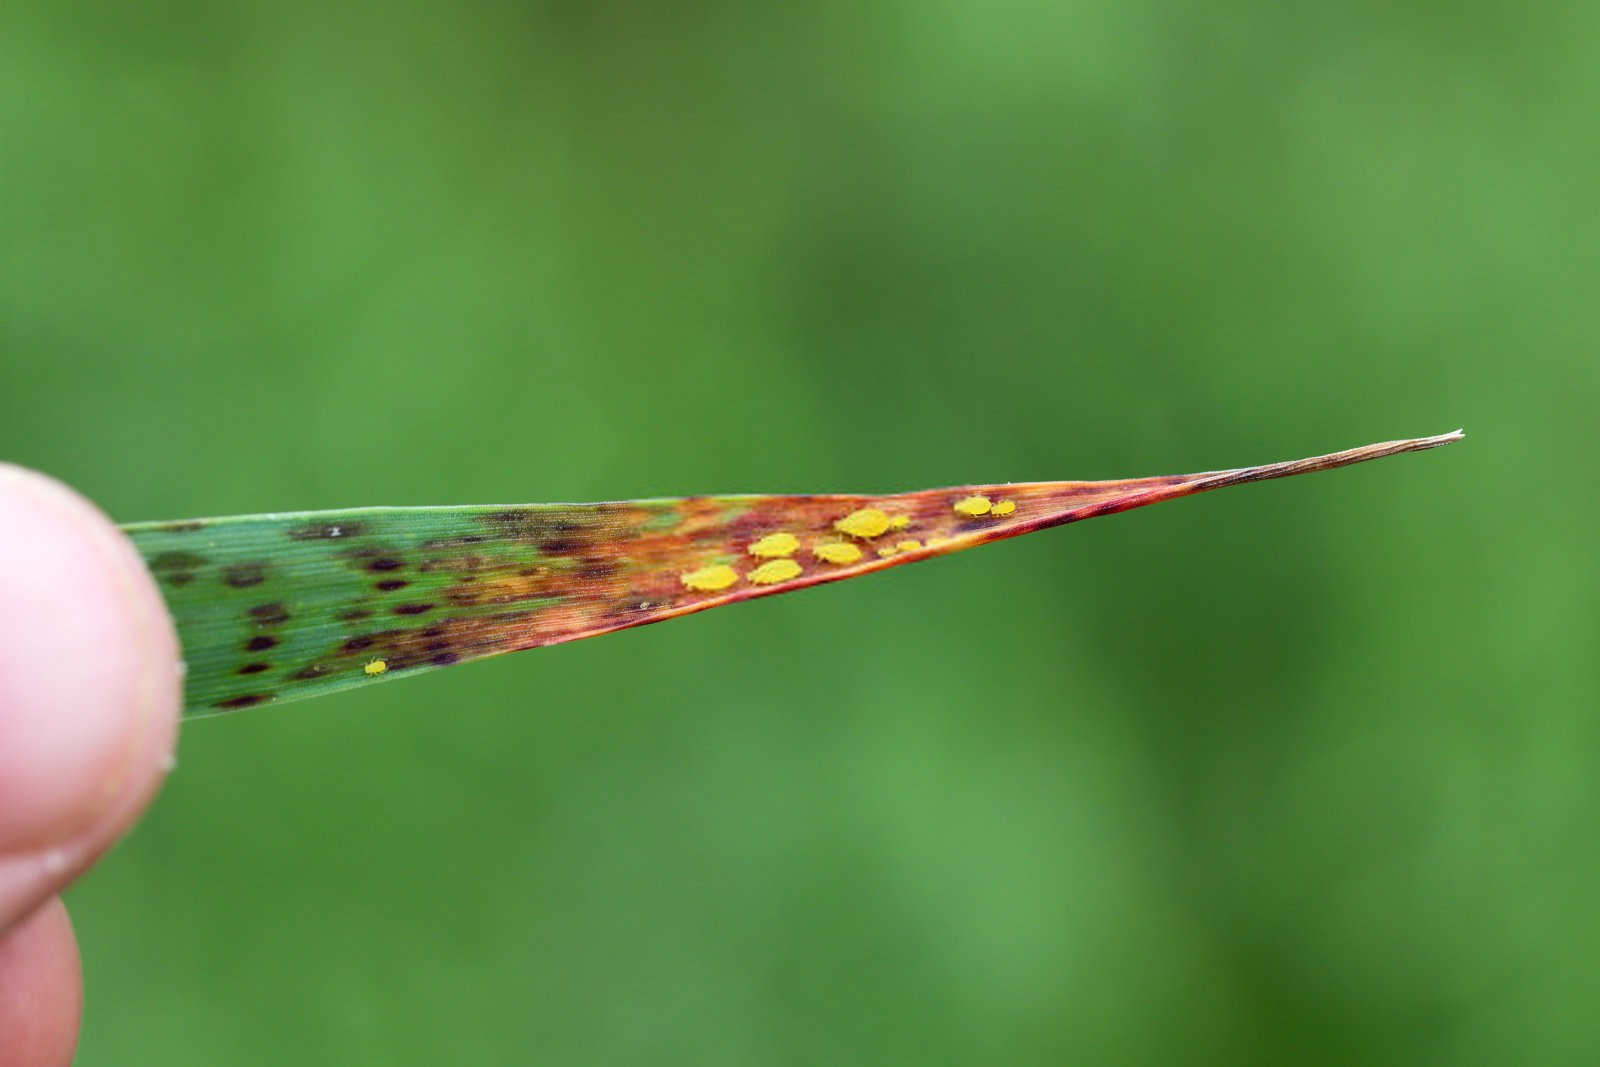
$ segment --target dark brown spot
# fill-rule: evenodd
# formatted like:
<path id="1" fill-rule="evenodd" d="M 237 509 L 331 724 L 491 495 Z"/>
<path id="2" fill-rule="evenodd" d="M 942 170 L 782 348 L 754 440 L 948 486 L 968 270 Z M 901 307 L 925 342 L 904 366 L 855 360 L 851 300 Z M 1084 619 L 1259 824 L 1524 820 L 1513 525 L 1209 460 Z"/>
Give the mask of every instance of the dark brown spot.
<path id="1" fill-rule="evenodd" d="M 393 613 L 397 615 L 417 615 L 425 613 L 433 609 L 436 605 L 429 603 L 412 603 L 399 605 L 393 609 Z"/>
<path id="2" fill-rule="evenodd" d="M 249 608 L 248 616 L 261 625 L 275 625 L 283 623 L 291 617 L 284 605 L 280 602 L 273 602 Z"/>
<path id="3" fill-rule="evenodd" d="M 291 680 L 306 681 L 313 680 L 322 676 L 328 670 L 323 664 L 317 663 L 301 668 L 289 675 Z"/>
<path id="4" fill-rule="evenodd" d="M 441 626 L 431 626 L 421 632 L 421 636 L 428 638 L 433 638 L 441 636 L 445 633 L 445 627 Z"/>
<path id="5" fill-rule="evenodd" d="M 428 643 L 424 647 L 424 652 L 436 652 L 451 648 L 451 642 L 447 640 L 445 641 L 436 641 Z"/>
<path id="6" fill-rule="evenodd" d="M 344 611 L 337 616 L 341 621 L 359 621 L 370 617 L 373 613 L 371 610 L 363 608 L 355 608 Z"/>
<path id="7" fill-rule="evenodd" d="M 149 563 L 150 570 L 164 581 L 173 586 L 184 586 L 194 579 L 193 570 L 208 563 L 207 558 L 191 552 L 180 551 L 164 552 L 153 558 Z"/>
<path id="8" fill-rule="evenodd" d="M 288 537 L 297 541 L 326 540 L 360 537 L 367 533 L 367 525 L 357 522 L 330 523 L 313 523 L 291 528 L 285 532 Z"/>
<path id="9" fill-rule="evenodd" d="M 248 694 L 217 701 L 213 706 L 218 708 L 235 709 L 250 707 L 272 700 L 273 696 L 269 694 Z"/>
<path id="10" fill-rule="evenodd" d="M 530 618 L 538 614 L 538 609 L 524 609 L 497 613 L 488 617 L 494 622 L 515 622 Z"/>
<path id="11" fill-rule="evenodd" d="M 410 584 L 408 581 L 401 579 L 388 579 L 375 583 L 375 588 L 380 591 L 387 592 L 395 591 L 404 588 Z"/>
<path id="12" fill-rule="evenodd" d="M 447 666 L 456 663 L 459 659 L 459 655 L 453 652 L 441 652 L 431 657 L 431 663 L 438 666 Z"/>
<path id="13" fill-rule="evenodd" d="M 341 647 L 341 651 L 347 653 L 358 652 L 370 647 L 375 643 L 373 637 L 365 635 L 360 635 L 347 640 Z"/>
<path id="14" fill-rule="evenodd" d="M 223 571 L 223 581 L 228 585 L 235 588 L 247 588 L 261 583 L 265 576 L 265 564 L 260 562 L 251 562 L 229 566 Z"/>
<path id="15" fill-rule="evenodd" d="M 577 572 L 580 579 L 588 581 L 601 581 L 615 577 L 621 568 L 621 564 L 614 560 L 590 560 Z"/>
<path id="16" fill-rule="evenodd" d="M 207 523 L 197 520 L 190 520 L 170 523 L 159 528 L 162 532 L 179 534 L 196 532 L 205 528 Z"/>
<path id="17" fill-rule="evenodd" d="M 271 668 L 271 664 L 266 662 L 253 662 L 244 665 L 238 669 L 237 673 L 241 675 L 249 675 L 263 672 Z"/>
<path id="18" fill-rule="evenodd" d="M 483 513 L 477 519 L 490 528 L 493 538 L 507 541 L 532 542 L 576 533 L 581 534 L 593 524 L 604 521 L 604 510 L 594 505 L 565 508 L 541 505 Z"/>
<path id="19" fill-rule="evenodd" d="M 273 648 L 279 643 L 278 638 L 270 635 L 258 635 L 250 639 L 244 646 L 247 651 L 263 651 Z"/>
<path id="20" fill-rule="evenodd" d="M 402 561 L 389 557 L 380 557 L 367 564 L 368 569 L 375 572 L 382 572 L 391 571 L 399 568 L 403 565 Z"/>
<path id="21" fill-rule="evenodd" d="M 540 542 L 539 549 L 543 554 L 557 556 L 569 555 L 583 548 L 583 542 L 574 538 L 552 538 Z"/>

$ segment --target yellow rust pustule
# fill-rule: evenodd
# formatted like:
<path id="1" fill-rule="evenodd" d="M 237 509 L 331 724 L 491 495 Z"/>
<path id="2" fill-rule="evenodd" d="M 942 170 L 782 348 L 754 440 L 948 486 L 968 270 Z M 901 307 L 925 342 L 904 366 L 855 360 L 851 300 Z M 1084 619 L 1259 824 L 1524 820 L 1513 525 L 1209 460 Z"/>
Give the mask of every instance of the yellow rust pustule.
<path id="1" fill-rule="evenodd" d="M 760 558 L 784 558 L 792 555 L 799 548 L 799 541 L 794 535 L 786 532 L 779 532 L 765 536 L 749 545 L 747 551 L 752 556 Z"/>
<path id="2" fill-rule="evenodd" d="M 956 513 L 964 517 L 973 518 L 979 517 L 989 513 L 992 507 L 991 502 L 986 496 L 978 495 L 973 495 L 960 499 L 954 503 L 953 508 Z"/>
<path id="3" fill-rule="evenodd" d="M 909 526 L 911 521 L 909 516 L 901 514 L 890 517 L 889 528 L 895 530 L 902 530 Z"/>
<path id="4" fill-rule="evenodd" d="M 372 676 L 379 675 L 387 671 L 387 662 L 383 659 L 379 658 L 366 663 L 363 669 L 365 674 Z"/>
<path id="5" fill-rule="evenodd" d="M 731 566 L 720 564 L 697 569 L 680 575 L 680 580 L 687 590 L 703 592 L 714 592 L 726 589 L 737 582 L 738 576 Z"/>
<path id="6" fill-rule="evenodd" d="M 815 545 L 812 550 L 816 558 L 824 562 L 841 565 L 851 564 L 861 560 L 863 553 L 857 545 L 846 542 L 830 542 Z"/>
<path id="7" fill-rule="evenodd" d="M 1016 511 L 1016 502 L 1009 500 L 1003 500 L 994 504 L 989 511 L 991 515 L 997 517 L 1005 517 L 1010 515 Z"/>
<path id="8" fill-rule="evenodd" d="M 852 512 L 834 523 L 834 528 L 839 532 L 855 538 L 868 539 L 880 536 L 890 528 L 893 520 L 882 510 L 875 508 L 864 508 Z"/>
<path id="9" fill-rule="evenodd" d="M 800 564 L 791 559 L 784 558 L 771 560 L 763 564 L 747 574 L 747 580 L 755 584 L 768 585 L 790 580 L 799 576 L 803 572 Z"/>

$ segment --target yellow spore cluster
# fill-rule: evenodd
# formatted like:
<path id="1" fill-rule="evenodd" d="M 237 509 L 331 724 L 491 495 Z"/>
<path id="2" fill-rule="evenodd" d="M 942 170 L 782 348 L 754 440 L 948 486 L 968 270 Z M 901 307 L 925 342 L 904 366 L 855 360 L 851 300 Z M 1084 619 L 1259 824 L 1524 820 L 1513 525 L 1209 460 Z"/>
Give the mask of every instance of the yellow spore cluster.
<path id="1" fill-rule="evenodd" d="M 786 532 L 779 532 L 765 536 L 749 545 L 747 551 L 752 556 L 760 558 L 783 558 L 791 555 L 799 548 L 799 541 L 794 535 Z"/>
<path id="2" fill-rule="evenodd" d="M 745 578 L 752 583 L 763 585 L 774 584 L 798 577 L 803 572 L 800 564 L 791 559 L 784 558 L 771 560 L 748 573 Z"/>
<path id="3" fill-rule="evenodd" d="M 857 510 L 834 522 L 834 528 L 841 533 L 857 538 L 868 539 L 880 536 L 890 528 L 893 521 L 885 512 L 876 508 L 867 508 Z"/>
<path id="4" fill-rule="evenodd" d="M 863 553 L 859 547 L 851 543 L 845 542 L 832 542 L 815 545 L 812 550 L 817 559 L 830 563 L 844 565 L 854 563 L 861 559 Z"/>
<path id="5" fill-rule="evenodd" d="M 991 502 L 987 497 L 980 495 L 972 495 L 957 501 L 953 506 L 955 512 L 960 515 L 971 518 L 979 517 L 989 513 L 991 509 Z"/>
<path id="6" fill-rule="evenodd" d="M 924 547 L 920 541 L 913 539 L 905 539 L 878 549 L 878 555 L 883 558 L 888 558 L 900 553 L 919 550 Z"/>
<path id="7" fill-rule="evenodd" d="M 1008 516 L 1015 512 L 1016 508 L 1015 502 L 1010 500 L 1003 500 L 994 504 L 990 510 L 990 515 L 998 517 L 1003 517 Z"/>
<path id="8" fill-rule="evenodd" d="M 380 658 L 368 662 L 363 668 L 366 675 L 375 676 L 384 673 L 387 669 L 387 664 L 385 660 Z"/>
<path id="9" fill-rule="evenodd" d="M 728 588 L 737 582 L 738 576 L 731 566 L 723 564 L 705 567 L 679 575 L 681 582 L 688 589 L 693 591 L 714 592 Z"/>

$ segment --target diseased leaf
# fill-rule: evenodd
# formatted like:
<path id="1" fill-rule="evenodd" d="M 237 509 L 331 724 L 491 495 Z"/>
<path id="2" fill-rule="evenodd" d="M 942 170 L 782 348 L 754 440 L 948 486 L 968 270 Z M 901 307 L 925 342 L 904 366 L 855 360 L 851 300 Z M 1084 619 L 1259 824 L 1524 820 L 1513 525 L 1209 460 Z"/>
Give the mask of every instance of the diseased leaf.
<path id="1" fill-rule="evenodd" d="M 1383 443 L 1293 462 L 1189 475 L 1116 480 L 972 485 L 900 494 L 736 495 L 570 504 L 464 507 L 381 507 L 125 525 L 156 578 L 176 618 L 187 662 L 186 713 L 193 716 L 307 697 L 496 654 L 569 641 L 879 570 L 1066 523 L 1222 487 L 1322 470 L 1449 443 L 1463 436 L 1456 433 Z"/>

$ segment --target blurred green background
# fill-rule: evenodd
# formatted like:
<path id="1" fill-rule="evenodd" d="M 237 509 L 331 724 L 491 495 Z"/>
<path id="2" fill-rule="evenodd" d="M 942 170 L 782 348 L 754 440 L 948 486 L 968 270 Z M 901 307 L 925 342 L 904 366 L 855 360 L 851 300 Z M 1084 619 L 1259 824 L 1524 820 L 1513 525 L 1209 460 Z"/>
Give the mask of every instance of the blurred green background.
<path id="1" fill-rule="evenodd" d="M 1238 1062 L 1593 1063 L 1599 1059 L 1600 604 L 1594 551 L 1600 259 L 1600 8 L 1592 3 L 1170 3 L 601 4 L 10 3 L 0 8 L 0 455 L 66 478 L 123 521 L 364 504 L 586 500 L 707 491 L 901 490 L 966 481 L 1148 475 L 1238 466 L 1465 425 L 1468 441 L 1441 452 L 1169 504 L 855 582 L 289 707 L 190 723 L 171 784 L 138 831 L 71 895 L 87 968 L 83 1065 L 315 1063 L 981 1064 Z"/>

